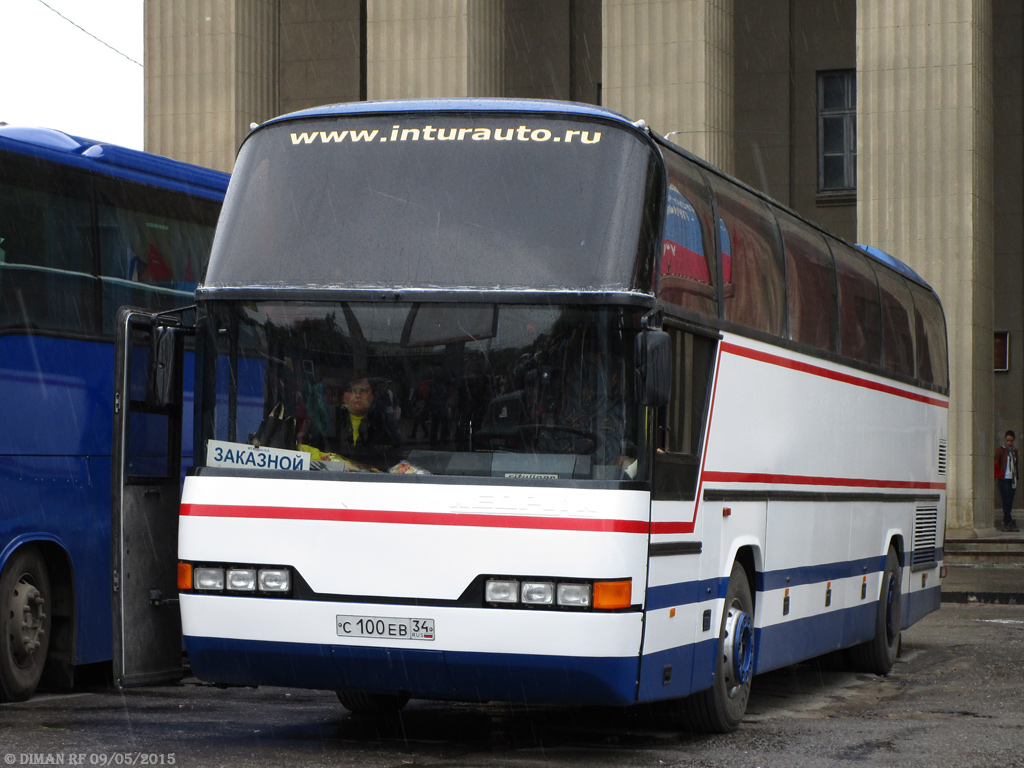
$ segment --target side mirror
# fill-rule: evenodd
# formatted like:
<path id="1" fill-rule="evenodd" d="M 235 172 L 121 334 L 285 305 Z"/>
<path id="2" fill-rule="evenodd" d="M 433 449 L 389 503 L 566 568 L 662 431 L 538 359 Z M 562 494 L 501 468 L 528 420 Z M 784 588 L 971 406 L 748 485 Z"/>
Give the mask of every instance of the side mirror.
<path id="1" fill-rule="evenodd" d="M 177 364 L 177 336 L 175 327 L 154 325 L 151 332 L 149 366 L 147 374 L 146 402 L 149 407 L 165 407 L 178 404 L 178 395 L 176 386 Z"/>
<path id="2" fill-rule="evenodd" d="M 670 392 L 671 366 L 671 351 L 669 334 L 662 330 L 645 328 L 637 335 L 635 343 L 635 392 L 641 406 L 662 407 L 668 404 Z"/>

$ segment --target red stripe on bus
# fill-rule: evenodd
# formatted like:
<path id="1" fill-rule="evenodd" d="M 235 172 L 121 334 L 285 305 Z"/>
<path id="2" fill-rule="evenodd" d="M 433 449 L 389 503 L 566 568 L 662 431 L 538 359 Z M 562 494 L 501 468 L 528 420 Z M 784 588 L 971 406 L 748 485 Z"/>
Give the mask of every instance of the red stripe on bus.
<path id="1" fill-rule="evenodd" d="M 649 522 L 617 519 L 572 518 L 475 514 L 406 512 L 398 511 L 227 505 L 199 504 L 181 504 L 182 516 L 294 520 L 311 520 L 339 522 L 383 523 L 392 524 L 477 527 L 647 534 L 650 529 Z"/>
<path id="2" fill-rule="evenodd" d="M 814 375 L 855 386 L 901 397 L 926 404 L 948 409 L 948 402 L 940 399 L 903 390 L 896 387 L 876 382 L 860 377 L 834 371 L 818 366 L 793 360 L 771 353 L 751 349 L 727 342 L 723 342 L 722 347 L 724 351 L 734 355 Z"/>
<path id="3" fill-rule="evenodd" d="M 870 488 L 928 490 L 946 490 L 946 484 L 942 482 L 908 481 L 853 478 L 805 476 L 762 473 L 743 473 L 720 471 L 705 471 L 702 480 L 719 483 L 751 483 L 852 488 Z"/>

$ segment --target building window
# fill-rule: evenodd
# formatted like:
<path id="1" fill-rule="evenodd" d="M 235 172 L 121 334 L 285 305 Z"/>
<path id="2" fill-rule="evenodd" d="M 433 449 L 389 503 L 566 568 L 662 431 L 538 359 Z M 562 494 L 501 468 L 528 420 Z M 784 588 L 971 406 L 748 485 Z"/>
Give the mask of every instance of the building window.
<path id="1" fill-rule="evenodd" d="M 994 337 L 994 372 L 1005 372 L 1009 371 L 1009 332 L 995 332 Z"/>
<path id="2" fill-rule="evenodd" d="M 818 72 L 818 187 L 820 192 L 851 191 L 856 188 L 856 86 L 855 69 Z"/>

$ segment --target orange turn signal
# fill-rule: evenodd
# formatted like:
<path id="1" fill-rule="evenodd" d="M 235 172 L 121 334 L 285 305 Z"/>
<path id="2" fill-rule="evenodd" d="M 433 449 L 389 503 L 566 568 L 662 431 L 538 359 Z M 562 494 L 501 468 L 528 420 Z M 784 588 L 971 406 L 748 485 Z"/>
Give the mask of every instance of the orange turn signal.
<path id="1" fill-rule="evenodd" d="M 192 570 L 192 564 L 180 561 L 177 565 L 177 586 L 179 590 L 187 590 L 192 589 L 193 585 Z"/>
<path id="2" fill-rule="evenodd" d="M 631 579 L 617 581 L 603 581 L 594 582 L 593 589 L 593 609 L 606 610 L 628 608 L 631 604 Z"/>

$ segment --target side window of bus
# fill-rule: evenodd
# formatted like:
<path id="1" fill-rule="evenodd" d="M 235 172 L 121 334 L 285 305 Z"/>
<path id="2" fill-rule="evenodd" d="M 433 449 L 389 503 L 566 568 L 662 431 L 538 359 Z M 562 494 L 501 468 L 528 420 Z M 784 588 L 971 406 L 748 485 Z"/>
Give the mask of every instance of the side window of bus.
<path id="1" fill-rule="evenodd" d="M 905 281 L 901 276 L 881 265 L 876 265 L 875 269 L 878 280 L 881 304 L 883 345 L 882 356 L 882 366 L 892 372 L 909 376 L 915 376 L 915 333 L 913 325 L 914 304 Z"/>
<path id="2" fill-rule="evenodd" d="M 99 184 L 98 205 L 100 272 L 103 284 L 103 310 L 105 327 L 112 322 L 118 307 L 129 304 L 159 311 L 191 303 L 194 290 L 205 269 L 212 241 L 217 212 L 217 205 L 200 199 L 168 194 L 159 190 L 129 189 L 117 182 L 106 181 Z"/>
<path id="3" fill-rule="evenodd" d="M 666 326 L 671 338 L 672 369 L 671 394 L 669 404 L 658 412 L 657 456 L 655 464 L 654 495 L 655 499 L 691 499 L 695 497 L 701 447 L 707 415 L 711 379 L 717 341 L 713 338 Z"/>
<path id="4" fill-rule="evenodd" d="M 831 253 L 822 235 L 801 225 L 788 213 L 776 209 L 775 214 L 782 233 L 786 257 L 786 273 L 790 336 L 792 340 L 833 352 L 837 351 L 838 327 L 835 267 Z"/>
<path id="5" fill-rule="evenodd" d="M 948 387 L 947 351 L 946 328 L 942 309 L 935 295 L 916 284 L 911 284 L 910 289 L 913 297 L 915 309 L 915 328 L 917 356 L 917 376 L 926 383 L 933 384 L 943 388 Z"/>
<path id="6" fill-rule="evenodd" d="M 668 178 L 665 227 L 657 292 L 659 298 L 687 309 L 714 317 L 718 316 L 716 291 L 717 267 L 711 234 L 712 210 L 709 192 L 699 171 L 686 160 L 670 152 L 664 152 Z"/>
<path id="7" fill-rule="evenodd" d="M 840 353 L 855 360 L 875 365 L 880 364 L 881 352 L 881 317 L 878 287 L 873 268 L 861 253 L 835 240 L 831 240 L 830 245 L 835 259 L 838 279 L 839 301 Z"/>
<path id="8" fill-rule="evenodd" d="M 778 238 L 778 230 L 767 206 L 763 201 L 739 188 L 731 187 L 714 175 L 708 178 L 716 197 L 721 224 L 724 229 L 722 235 L 725 311 L 725 319 L 779 336 L 783 335 L 785 319 L 785 288 L 782 246 Z M 729 268 L 724 268 L 728 258 Z"/>
<path id="9" fill-rule="evenodd" d="M 4 327 L 29 327 L 38 329 L 89 332 L 96 327 L 95 290 L 90 242 L 91 217 L 88 185 L 56 170 L 45 171 L 30 159 L 5 159 L 0 166 L 0 274 L 0 324 Z"/>

